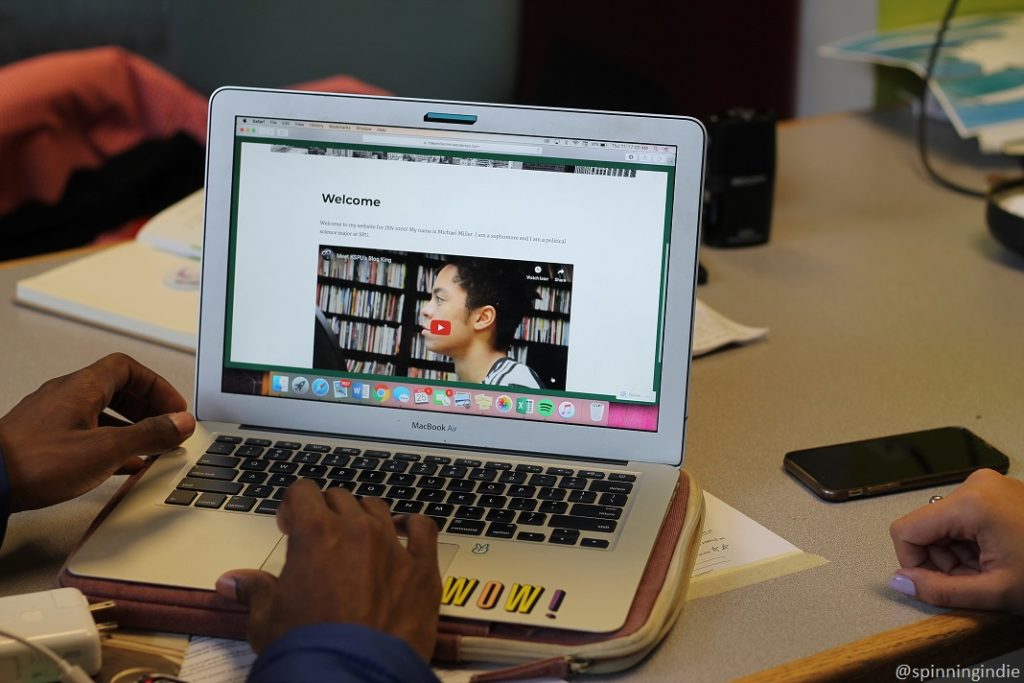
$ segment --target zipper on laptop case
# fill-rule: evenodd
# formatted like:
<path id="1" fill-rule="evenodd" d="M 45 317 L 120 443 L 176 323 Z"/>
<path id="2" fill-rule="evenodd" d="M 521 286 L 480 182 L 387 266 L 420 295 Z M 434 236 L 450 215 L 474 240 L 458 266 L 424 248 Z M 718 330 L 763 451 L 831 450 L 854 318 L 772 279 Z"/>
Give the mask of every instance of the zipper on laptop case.
<path id="1" fill-rule="evenodd" d="M 594 662 L 594 660 L 590 659 L 573 656 L 569 656 L 567 659 L 567 663 L 571 674 L 584 673 Z"/>

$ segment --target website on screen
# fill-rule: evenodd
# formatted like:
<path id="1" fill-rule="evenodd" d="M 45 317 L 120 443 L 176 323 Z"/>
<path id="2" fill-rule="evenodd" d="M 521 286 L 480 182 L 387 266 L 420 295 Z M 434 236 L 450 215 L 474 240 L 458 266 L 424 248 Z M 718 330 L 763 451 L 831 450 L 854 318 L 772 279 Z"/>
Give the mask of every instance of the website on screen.
<path id="1" fill-rule="evenodd" d="M 237 136 L 224 390 L 310 400 L 367 403 L 395 409 L 462 412 L 507 418 L 555 421 L 622 428 L 624 409 L 657 409 L 672 164 L 632 163 L 517 155 L 512 145 L 504 154 L 306 140 L 293 133 L 287 142 L 242 125 Z"/>

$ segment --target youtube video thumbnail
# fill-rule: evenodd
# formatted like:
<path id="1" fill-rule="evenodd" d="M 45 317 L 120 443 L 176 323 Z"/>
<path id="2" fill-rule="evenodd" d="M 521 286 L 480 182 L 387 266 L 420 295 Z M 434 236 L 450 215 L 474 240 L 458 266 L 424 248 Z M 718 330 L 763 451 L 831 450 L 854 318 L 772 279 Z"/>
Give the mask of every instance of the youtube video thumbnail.
<path id="1" fill-rule="evenodd" d="M 564 391 L 570 336 L 573 266 L 568 264 L 359 248 L 320 244 L 318 256 L 312 368 L 374 375 Z"/>

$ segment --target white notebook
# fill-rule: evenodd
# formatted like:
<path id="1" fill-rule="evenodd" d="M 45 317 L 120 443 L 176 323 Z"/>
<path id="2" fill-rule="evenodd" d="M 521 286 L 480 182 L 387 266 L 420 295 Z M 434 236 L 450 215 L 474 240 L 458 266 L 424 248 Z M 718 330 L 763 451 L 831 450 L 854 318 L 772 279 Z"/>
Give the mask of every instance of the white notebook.
<path id="1" fill-rule="evenodd" d="M 192 352 L 196 349 L 199 299 L 198 284 L 199 262 L 156 249 L 148 244 L 134 240 L 113 246 L 17 283 L 15 300 L 19 303 L 113 330 Z"/>
<path id="2" fill-rule="evenodd" d="M 181 254 L 194 253 L 187 238 L 178 248 L 167 239 L 165 233 L 189 236 L 202 226 L 202 191 L 190 196 L 154 217 L 135 240 L 110 247 L 17 283 L 15 300 L 19 303 L 194 353 L 197 344 L 200 261 Z M 147 230 L 150 224 L 155 228 L 177 227 L 177 231 Z M 160 239 L 149 239 L 151 233 Z"/>

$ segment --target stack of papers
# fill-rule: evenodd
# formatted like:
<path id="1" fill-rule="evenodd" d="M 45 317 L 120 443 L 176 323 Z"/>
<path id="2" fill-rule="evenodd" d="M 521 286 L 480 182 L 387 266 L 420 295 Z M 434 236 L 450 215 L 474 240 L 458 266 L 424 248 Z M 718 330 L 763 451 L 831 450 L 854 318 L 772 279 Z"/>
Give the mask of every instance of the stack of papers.
<path id="1" fill-rule="evenodd" d="M 977 137 L 982 151 L 995 153 L 1024 154 L 1024 13 L 1007 13 L 963 16 L 952 20 L 946 33 L 933 72 L 931 90 L 962 137 Z M 929 54 L 936 37 L 939 24 L 933 23 L 848 38 L 821 48 L 821 55 L 883 64 L 910 69 L 924 78 Z"/>
<path id="2" fill-rule="evenodd" d="M 745 344 L 762 338 L 768 334 L 768 328 L 759 328 L 742 325 L 726 317 L 698 299 L 695 308 L 692 356 L 696 357 L 726 346 L 736 344 Z"/>
<path id="3" fill-rule="evenodd" d="M 716 497 L 704 491 L 706 508 L 704 528 L 687 595 L 688 600 L 714 595 L 825 564 L 827 559 L 804 551 Z"/>
<path id="4" fill-rule="evenodd" d="M 160 212 L 145 224 L 136 237 L 137 240 L 169 253 L 197 260 L 201 259 L 203 236 L 203 216 L 205 200 L 204 190 L 197 191 Z"/>
<path id="5" fill-rule="evenodd" d="M 201 247 L 202 243 L 204 192 L 200 190 L 165 210 L 148 222 L 134 240 L 111 247 L 17 283 L 15 300 L 20 303 L 183 350 L 194 352 L 197 346 Z"/>

